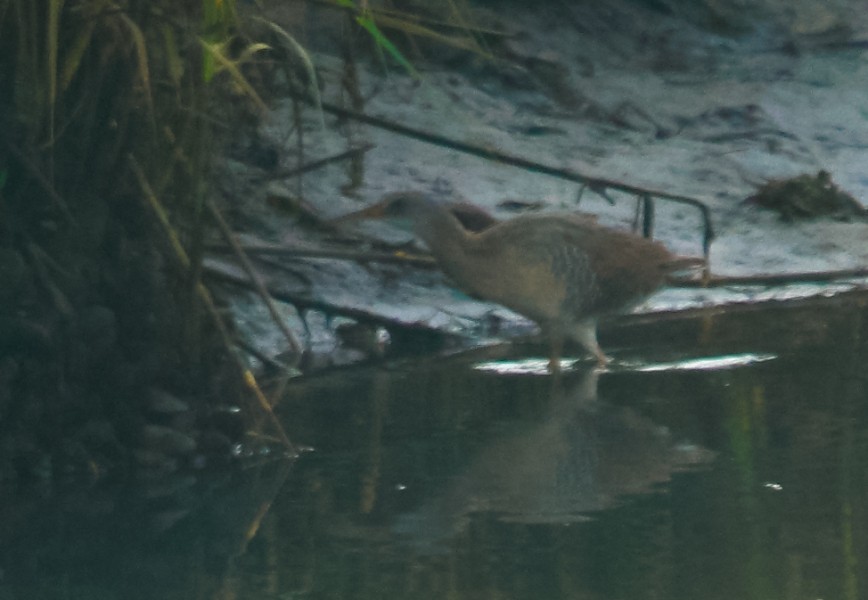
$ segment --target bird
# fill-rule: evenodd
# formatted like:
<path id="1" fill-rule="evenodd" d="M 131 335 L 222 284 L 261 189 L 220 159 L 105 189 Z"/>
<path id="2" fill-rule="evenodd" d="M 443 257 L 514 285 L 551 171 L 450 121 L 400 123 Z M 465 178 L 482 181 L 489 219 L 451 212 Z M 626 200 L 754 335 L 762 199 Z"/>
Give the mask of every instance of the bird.
<path id="1" fill-rule="evenodd" d="M 488 218 L 474 230 L 462 225 L 462 211 L 456 211 L 422 192 L 410 190 L 390 193 L 374 204 L 333 220 L 338 225 L 365 219 L 380 219 L 404 222 L 425 243 L 438 265 L 459 289 L 474 297 L 501 305 L 535 322 L 550 343 L 549 370 L 558 370 L 565 337 L 578 342 L 595 357 L 599 367 L 611 362 L 597 341 L 597 323 L 601 317 L 627 310 L 640 303 L 663 285 L 669 273 L 705 264 L 704 259 L 675 255 L 660 243 L 631 233 L 600 225 L 593 216 L 573 213 L 560 214 L 534 213 L 500 221 Z"/>

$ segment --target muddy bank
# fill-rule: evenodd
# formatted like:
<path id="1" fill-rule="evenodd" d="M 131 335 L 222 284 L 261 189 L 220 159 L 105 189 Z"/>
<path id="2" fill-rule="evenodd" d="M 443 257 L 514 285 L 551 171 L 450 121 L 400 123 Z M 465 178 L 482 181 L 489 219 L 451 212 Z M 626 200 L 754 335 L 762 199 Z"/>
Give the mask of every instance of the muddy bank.
<path id="1" fill-rule="evenodd" d="M 865 286 L 858 275 L 868 262 L 868 230 L 859 208 L 843 218 L 813 213 L 803 220 L 781 218 L 804 209 L 800 199 L 775 211 L 748 199 L 769 182 L 801 177 L 824 181 L 863 206 L 868 190 L 862 171 L 868 144 L 862 89 L 868 78 L 864 57 L 865 17 L 857 3 L 765 2 L 735 8 L 712 3 L 622 1 L 611 3 L 548 3 L 532 10 L 517 2 L 498 11 L 486 2 L 469 6 L 482 51 L 470 52 L 390 29 L 388 33 L 413 62 L 418 79 L 367 51 L 363 34 L 349 62 L 318 42 L 317 33 L 340 30 L 341 15 L 311 9 L 303 15 L 274 13 L 275 18 L 307 45 L 319 76 L 322 100 L 389 122 L 592 178 L 694 198 L 708 206 L 716 235 L 710 255 L 712 273 L 733 282 L 710 289 L 668 289 L 652 297 L 638 312 L 665 311 L 831 294 Z M 227 192 L 243 217 L 238 222 L 252 244 L 266 242 L 286 247 L 358 247 L 359 239 L 374 239 L 368 250 L 419 250 L 407 233 L 375 223 L 340 232 L 298 228 L 296 218 L 267 208 L 270 200 L 325 217 L 343 214 L 396 189 L 419 189 L 442 199 L 467 200 L 507 219 L 524 210 L 581 210 L 593 213 L 605 224 L 629 230 L 635 224 L 636 197 L 613 189 L 584 189 L 576 182 L 506 165 L 310 108 L 303 113 L 304 156 L 288 143 L 297 125 L 294 102 L 278 102 L 257 139 L 277 149 L 286 168 L 362 148 L 349 157 L 295 178 L 253 170 L 248 185 Z M 346 349 L 329 318 L 346 310 L 378 326 L 417 327 L 474 340 L 511 338 L 534 330 L 529 323 L 506 310 L 459 295 L 437 273 L 372 261 L 311 260 L 290 254 L 258 263 L 274 292 L 288 301 L 287 321 L 324 356 Z M 655 204 L 654 236 L 681 255 L 702 253 L 702 217 L 694 207 L 659 199 Z M 273 357 L 286 347 L 251 297 L 230 300 L 246 321 L 247 341 Z M 217 254 L 208 265 L 225 276 L 237 268 Z M 796 278 L 795 274 L 847 271 L 825 280 Z M 241 157 L 227 168 L 247 173 L 252 161 Z M 781 274 L 749 286 L 742 278 Z"/>

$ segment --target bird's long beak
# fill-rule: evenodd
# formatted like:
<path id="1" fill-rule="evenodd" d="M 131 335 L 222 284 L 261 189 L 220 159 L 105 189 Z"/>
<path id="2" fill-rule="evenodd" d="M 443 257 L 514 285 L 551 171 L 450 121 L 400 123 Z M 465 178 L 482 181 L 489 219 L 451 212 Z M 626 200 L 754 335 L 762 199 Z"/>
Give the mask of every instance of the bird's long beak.
<path id="1" fill-rule="evenodd" d="M 385 212 L 383 203 L 378 203 L 363 209 L 329 220 L 329 223 L 334 226 L 340 226 L 350 222 L 369 219 L 377 219 L 385 217 Z"/>

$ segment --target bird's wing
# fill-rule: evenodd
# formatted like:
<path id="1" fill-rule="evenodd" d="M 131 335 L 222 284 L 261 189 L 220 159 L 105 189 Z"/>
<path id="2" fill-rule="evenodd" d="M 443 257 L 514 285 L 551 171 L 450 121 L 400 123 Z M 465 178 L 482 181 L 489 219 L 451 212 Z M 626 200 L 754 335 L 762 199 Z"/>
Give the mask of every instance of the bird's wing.
<path id="1" fill-rule="evenodd" d="M 593 233 L 594 243 L 588 243 L 591 264 L 596 277 L 599 308 L 603 312 L 620 310 L 642 300 L 657 289 L 664 281 L 665 270 L 664 265 L 673 259 L 673 255 L 660 243 L 627 233 L 614 230 L 603 230 Z"/>

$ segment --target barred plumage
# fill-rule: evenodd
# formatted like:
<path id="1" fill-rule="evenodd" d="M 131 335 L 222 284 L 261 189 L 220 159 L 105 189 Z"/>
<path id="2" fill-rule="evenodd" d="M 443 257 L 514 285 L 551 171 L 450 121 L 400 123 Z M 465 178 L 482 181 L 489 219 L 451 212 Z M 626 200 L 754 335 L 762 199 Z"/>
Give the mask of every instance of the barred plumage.
<path id="1" fill-rule="evenodd" d="M 343 217 L 339 221 L 371 218 L 408 219 L 415 233 L 424 241 L 445 273 L 463 290 L 482 299 L 498 303 L 535 321 L 551 341 L 551 367 L 556 368 L 564 336 L 582 343 L 602 364 L 608 361 L 596 339 L 596 320 L 604 314 L 622 311 L 640 302 L 664 283 L 666 274 L 674 268 L 685 268 L 685 260 L 674 255 L 661 244 L 632 234 L 601 226 L 591 217 L 579 215 L 527 215 L 494 224 L 478 233 L 466 230 L 448 208 L 418 192 L 391 193 L 375 205 Z"/>

